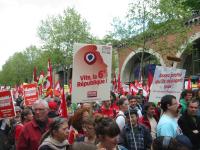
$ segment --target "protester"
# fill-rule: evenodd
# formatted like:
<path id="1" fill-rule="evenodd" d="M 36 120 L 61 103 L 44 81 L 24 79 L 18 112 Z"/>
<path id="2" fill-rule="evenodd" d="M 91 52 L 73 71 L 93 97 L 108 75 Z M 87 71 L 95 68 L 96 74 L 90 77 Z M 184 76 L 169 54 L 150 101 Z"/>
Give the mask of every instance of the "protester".
<path id="1" fill-rule="evenodd" d="M 108 101 L 104 101 L 103 104 L 100 109 L 100 113 L 105 117 L 108 117 L 113 118 L 114 116 L 114 111 L 111 107 L 111 102 L 109 99 Z"/>
<path id="2" fill-rule="evenodd" d="M 122 131 L 125 125 L 125 117 L 124 112 L 128 110 L 128 104 L 129 106 L 128 99 L 126 98 L 121 98 L 118 100 L 119 112 L 116 117 L 116 122 L 120 129 L 120 131 Z"/>
<path id="3" fill-rule="evenodd" d="M 69 138 L 68 140 L 70 144 L 73 144 L 75 139 L 84 136 L 83 128 L 82 127 L 84 121 L 88 119 L 90 115 L 89 116 L 89 112 L 88 108 L 79 108 L 74 114 L 74 116 L 72 116 L 71 124 L 70 129 Z"/>
<path id="4" fill-rule="evenodd" d="M 49 129 L 42 137 L 41 140 L 41 144 L 38 149 L 39 150 L 66 150 L 70 148 L 67 140 L 69 131 L 68 130 L 68 124 L 67 120 L 63 118 L 58 117 L 54 119 L 53 123 L 50 124 Z"/>
<path id="5" fill-rule="evenodd" d="M 146 99 L 143 94 L 143 89 L 139 89 L 137 94 L 139 102 L 139 104 L 144 105 L 144 104 L 146 101 Z"/>
<path id="6" fill-rule="evenodd" d="M 197 115 L 197 111 L 199 106 L 199 102 L 195 99 L 190 101 L 189 100 L 187 110 L 185 111 L 183 115 L 179 118 L 178 123 L 183 132 L 191 141 L 193 145 L 194 150 L 196 150 L 200 149 L 200 141 L 199 143 L 200 135 L 200 117 L 198 116 Z"/>
<path id="7" fill-rule="evenodd" d="M 195 92 L 195 96 L 196 100 L 198 100 L 200 104 L 200 88 Z"/>
<path id="8" fill-rule="evenodd" d="M 157 137 L 153 142 L 152 146 L 152 150 L 191 150 L 189 149 L 180 143 L 175 139 L 171 137 L 167 136 L 159 136 L 161 137 Z"/>
<path id="9" fill-rule="evenodd" d="M 54 118 L 59 116 L 58 111 L 58 107 L 56 102 L 52 101 L 50 101 L 49 103 L 48 101 L 49 110 L 48 117 L 50 118 Z"/>
<path id="10" fill-rule="evenodd" d="M 172 95 L 166 95 L 161 98 L 161 109 L 163 110 L 163 114 L 160 119 L 157 126 L 157 137 L 162 136 L 166 136 L 175 137 L 180 134 L 181 134 L 181 131 L 177 123 L 177 119 L 176 119 L 178 115 L 178 104 L 176 100 L 176 97 Z"/>
<path id="11" fill-rule="evenodd" d="M 139 106 L 138 102 L 137 101 L 137 97 L 135 96 L 129 95 L 131 96 L 128 96 L 129 105 L 130 109 L 135 109 L 137 111 L 139 119 L 141 116 L 142 118 L 142 113 L 138 106 Z"/>
<path id="12" fill-rule="evenodd" d="M 15 144 L 16 146 L 18 141 L 19 135 L 20 135 L 22 130 L 24 126 L 24 124 L 25 124 L 32 120 L 33 118 L 33 114 L 31 109 L 29 108 L 24 108 L 26 109 L 22 110 L 21 115 L 21 121 L 15 125 L 15 131 L 14 129 L 15 139 Z"/>
<path id="13" fill-rule="evenodd" d="M 192 99 L 193 95 L 193 92 L 190 90 L 185 90 L 187 91 L 183 91 L 182 95 L 183 97 L 184 98 L 180 99 L 181 111 L 180 113 L 182 114 L 186 111 L 187 107 L 187 102 Z"/>
<path id="14" fill-rule="evenodd" d="M 97 144 L 96 134 L 95 133 L 95 123 L 93 119 L 94 118 L 88 118 L 88 119 L 84 121 L 82 127 L 84 132 L 84 136 L 83 137 L 79 137 L 79 139 L 77 136 L 76 141 L 79 142 L 83 142 L 93 144 Z"/>
<path id="15" fill-rule="evenodd" d="M 151 135 L 154 140 L 156 137 L 156 130 L 158 119 L 156 115 L 155 117 L 155 104 L 152 102 L 148 102 L 144 104 L 144 113 L 143 117 L 139 118 L 139 123 L 140 123 L 150 130 L 151 131 Z"/>
<path id="16" fill-rule="evenodd" d="M 9 119 L 5 118 L 0 118 L 0 140 L 1 138 L 0 143 L 0 150 L 9 150 L 11 147 L 8 135 L 11 128 L 10 129 L 9 123 Z"/>
<path id="17" fill-rule="evenodd" d="M 122 150 L 127 150 L 123 147 L 118 145 L 117 144 L 118 135 L 120 134 L 120 130 L 118 126 L 115 121 L 114 121 L 110 118 L 100 118 L 96 120 L 96 123 L 95 128 L 97 139 L 98 137 L 99 143 L 97 145 L 97 150 L 115 150 L 113 149 Z"/>
<path id="18" fill-rule="evenodd" d="M 129 109 L 131 110 L 125 112 L 125 117 L 126 115 L 127 122 L 123 130 L 122 134 L 122 138 L 123 140 L 122 145 L 126 147 L 127 149 L 132 150 L 146 150 L 151 148 L 152 138 L 150 132 L 145 126 L 138 124 L 137 119 L 138 121 L 138 114 L 136 110 L 132 109 Z"/>
<path id="19" fill-rule="evenodd" d="M 49 120 L 48 117 L 48 111 L 49 109 L 48 104 L 45 100 L 39 99 L 41 100 L 37 100 L 33 105 L 34 119 L 31 121 L 25 124 L 23 129 L 19 137 L 19 139 L 17 145 L 17 150 L 37 150 L 39 145 L 39 139 L 41 138 L 42 134 L 46 132 L 48 129 L 51 122 L 50 118 Z"/>

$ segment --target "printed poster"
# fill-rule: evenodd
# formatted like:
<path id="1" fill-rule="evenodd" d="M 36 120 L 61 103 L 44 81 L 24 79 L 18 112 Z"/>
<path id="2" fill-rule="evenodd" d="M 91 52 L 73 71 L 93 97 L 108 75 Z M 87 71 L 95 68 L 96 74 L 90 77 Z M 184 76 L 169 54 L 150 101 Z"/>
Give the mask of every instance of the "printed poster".
<path id="1" fill-rule="evenodd" d="M 38 100 L 38 95 L 37 84 L 35 83 L 31 84 L 29 84 L 23 85 L 24 93 L 24 101 L 26 106 L 32 106 L 35 101 Z"/>
<path id="2" fill-rule="evenodd" d="M 0 118 L 13 117 L 15 116 L 15 112 L 14 105 L 12 97 L 11 91 L 0 91 Z"/>
<path id="3" fill-rule="evenodd" d="M 110 98 L 110 93 L 111 73 L 112 51 L 112 47 L 110 46 L 99 45 L 81 44 L 75 44 L 74 47 L 73 64 L 72 91 L 72 98 L 73 102 L 89 102 L 102 101 L 109 100 Z"/>
<path id="4" fill-rule="evenodd" d="M 149 99 L 149 101 L 154 102 L 159 102 L 163 96 L 168 94 L 173 95 L 176 97 L 177 101 L 179 101 L 181 92 L 182 92 L 184 83 L 184 79 L 186 70 L 182 69 L 171 68 L 167 67 L 160 66 L 156 66 L 156 67 L 153 80 L 151 87 Z"/>

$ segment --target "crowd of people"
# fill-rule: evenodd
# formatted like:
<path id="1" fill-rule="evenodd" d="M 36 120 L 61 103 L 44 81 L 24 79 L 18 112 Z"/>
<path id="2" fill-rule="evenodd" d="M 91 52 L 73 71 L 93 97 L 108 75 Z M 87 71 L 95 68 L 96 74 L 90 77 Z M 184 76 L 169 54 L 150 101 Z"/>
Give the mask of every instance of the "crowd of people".
<path id="1" fill-rule="evenodd" d="M 111 92 L 110 100 L 96 103 L 84 103 L 78 104 L 76 110 L 72 113 L 68 113 L 68 118 L 61 118 L 59 110 L 60 104 L 60 100 L 58 97 L 39 99 L 31 107 L 23 106 L 23 99 L 20 95 L 15 101 L 15 105 L 16 116 L 12 118 L 1 118 L 0 123 L 0 150 L 83 150 L 200 150 L 200 108 L 199 104 L 200 100 L 200 88 L 196 92 L 185 90 L 181 95 L 181 99 L 177 100 L 175 96 L 171 95 L 166 95 L 161 98 L 160 102 L 156 103 L 148 101 L 148 98 L 143 96 L 142 90 L 141 89 L 137 95 L 121 95 Z M 69 108 L 72 104 L 71 99 L 67 99 L 67 104 Z"/>

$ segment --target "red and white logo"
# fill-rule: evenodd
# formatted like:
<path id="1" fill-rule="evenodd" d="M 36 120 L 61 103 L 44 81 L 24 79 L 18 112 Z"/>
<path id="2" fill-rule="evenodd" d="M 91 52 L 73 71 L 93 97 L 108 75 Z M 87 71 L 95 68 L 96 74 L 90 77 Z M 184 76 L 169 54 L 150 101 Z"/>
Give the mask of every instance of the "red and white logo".
<path id="1" fill-rule="evenodd" d="M 95 53 L 91 52 L 87 52 L 86 54 L 85 52 L 84 58 L 85 62 L 89 65 L 91 65 L 95 63 L 96 61 L 96 57 Z"/>

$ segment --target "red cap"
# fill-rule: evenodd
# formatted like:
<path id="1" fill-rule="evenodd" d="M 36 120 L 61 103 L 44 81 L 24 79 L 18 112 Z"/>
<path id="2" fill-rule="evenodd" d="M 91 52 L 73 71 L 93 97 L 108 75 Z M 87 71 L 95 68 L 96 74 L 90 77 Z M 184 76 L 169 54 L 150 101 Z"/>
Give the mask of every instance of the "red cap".
<path id="1" fill-rule="evenodd" d="M 53 101 L 50 101 L 48 104 L 50 109 L 52 110 L 56 110 L 57 108 L 57 103 Z"/>

